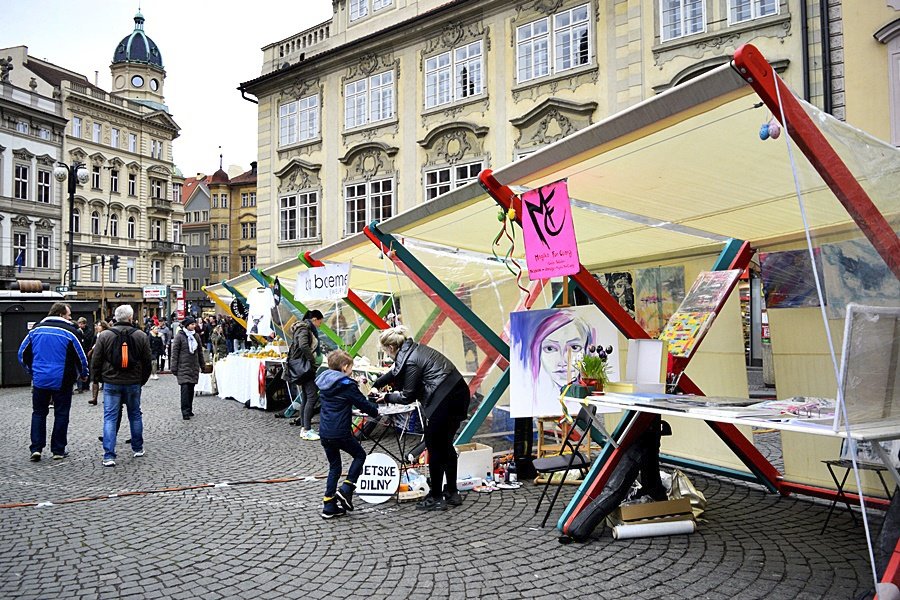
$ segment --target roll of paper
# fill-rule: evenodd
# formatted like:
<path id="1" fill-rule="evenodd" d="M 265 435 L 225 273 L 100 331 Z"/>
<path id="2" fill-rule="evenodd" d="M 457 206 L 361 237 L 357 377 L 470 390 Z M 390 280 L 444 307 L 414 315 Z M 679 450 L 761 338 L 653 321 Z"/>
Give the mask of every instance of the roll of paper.
<path id="1" fill-rule="evenodd" d="M 660 536 L 684 534 L 688 534 L 693 533 L 696 529 L 694 520 L 684 520 L 682 521 L 676 521 L 657 523 L 644 523 L 620 525 L 613 528 L 612 533 L 614 539 L 625 539 Z"/>

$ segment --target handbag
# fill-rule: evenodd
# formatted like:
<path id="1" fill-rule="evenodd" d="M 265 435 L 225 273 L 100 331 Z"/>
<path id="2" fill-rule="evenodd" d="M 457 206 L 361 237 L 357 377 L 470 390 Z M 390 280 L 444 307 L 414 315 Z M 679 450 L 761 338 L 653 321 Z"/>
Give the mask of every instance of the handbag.
<path id="1" fill-rule="evenodd" d="M 287 378 L 289 382 L 304 384 L 312 380 L 315 374 L 315 365 L 305 357 L 300 357 L 295 359 L 289 359 L 287 362 Z"/>

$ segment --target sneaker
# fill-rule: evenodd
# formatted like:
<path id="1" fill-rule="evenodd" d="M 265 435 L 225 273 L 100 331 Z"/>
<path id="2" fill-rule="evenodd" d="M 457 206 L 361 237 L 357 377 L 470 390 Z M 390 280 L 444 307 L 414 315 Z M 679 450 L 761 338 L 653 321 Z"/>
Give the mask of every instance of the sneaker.
<path id="1" fill-rule="evenodd" d="M 62 453 L 64 454 L 53 454 L 52 457 L 53 460 L 61 460 L 66 458 L 70 454 L 67 452 Z"/>
<path id="2" fill-rule="evenodd" d="M 41 452 L 33 452 L 30 457 L 30 461 L 33 462 L 39 462 L 41 459 Z"/>
<path id="3" fill-rule="evenodd" d="M 428 496 L 424 499 L 416 504 L 417 509 L 428 511 L 443 511 L 447 510 L 447 505 L 443 498 L 436 499 L 431 496 Z"/>
<path id="4" fill-rule="evenodd" d="M 152 375 L 150 379 L 157 380 L 159 379 L 158 375 Z"/>
<path id="5" fill-rule="evenodd" d="M 457 507 L 462 505 L 463 499 L 459 492 L 455 492 L 451 494 L 444 492 L 444 499 L 446 503 L 449 507 Z"/>
<path id="6" fill-rule="evenodd" d="M 347 515 L 347 511 L 342 507 L 338 505 L 334 498 L 333 498 L 323 503 L 323 509 L 321 515 L 324 520 Z"/>
<path id="7" fill-rule="evenodd" d="M 142 449 L 143 450 L 136 451 L 133 453 L 133 457 L 138 458 L 142 457 L 145 455 L 145 451 Z"/>
<path id="8" fill-rule="evenodd" d="M 351 482 L 345 481 L 336 492 L 335 498 L 343 509 L 348 512 L 352 512 L 354 509 L 352 502 L 352 497 L 354 486 Z"/>
<path id="9" fill-rule="evenodd" d="M 316 441 L 320 440 L 320 436 L 318 434 L 315 430 L 310 429 L 305 432 L 301 434 L 301 439 L 308 441 Z"/>
<path id="10" fill-rule="evenodd" d="M 115 467 L 117 462 L 113 459 L 104 459 L 102 462 L 103 467 Z"/>

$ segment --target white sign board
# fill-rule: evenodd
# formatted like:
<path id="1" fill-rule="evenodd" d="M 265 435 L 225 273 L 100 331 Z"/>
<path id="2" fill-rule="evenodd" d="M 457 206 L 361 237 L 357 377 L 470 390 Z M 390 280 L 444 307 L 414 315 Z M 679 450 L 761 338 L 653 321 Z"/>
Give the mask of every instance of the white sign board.
<path id="1" fill-rule="evenodd" d="M 167 295 L 167 290 L 165 285 L 152 285 L 148 286 L 143 286 L 143 298 L 147 299 L 154 298 L 165 298 Z"/>
<path id="2" fill-rule="evenodd" d="M 295 297 L 303 301 L 312 300 L 337 300 L 347 296 L 349 287 L 349 281 L 350 263 L 335 263 L 319 267 L 315 267 L 298 273 L 295 293 Z"/>
<path id="3" fill-rule="evenodd" d="M 391 498 L 396 492 L 399 486 L 400 478 L 400 473 L 398 465 L 390 456 L 380 453 L 372 453 L 366 459 L 362 473 L 357 483 L 356 493 L 363 501 L 373 504 L 380 504 Z"/>

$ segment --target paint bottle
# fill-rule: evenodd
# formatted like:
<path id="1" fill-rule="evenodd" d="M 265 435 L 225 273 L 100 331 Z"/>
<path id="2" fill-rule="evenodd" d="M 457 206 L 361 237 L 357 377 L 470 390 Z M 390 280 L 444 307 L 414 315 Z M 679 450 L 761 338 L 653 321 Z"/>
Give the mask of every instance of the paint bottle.
<path id="1" fill-rule="evenodd" d="M 517 473 L 517 469 L 516 464 L 514 459 L 508 463 L 506 475 L 506 482 L 513 484 L 518 482 Z"/>

